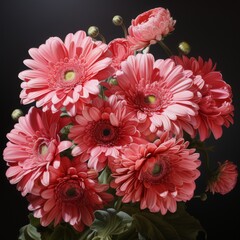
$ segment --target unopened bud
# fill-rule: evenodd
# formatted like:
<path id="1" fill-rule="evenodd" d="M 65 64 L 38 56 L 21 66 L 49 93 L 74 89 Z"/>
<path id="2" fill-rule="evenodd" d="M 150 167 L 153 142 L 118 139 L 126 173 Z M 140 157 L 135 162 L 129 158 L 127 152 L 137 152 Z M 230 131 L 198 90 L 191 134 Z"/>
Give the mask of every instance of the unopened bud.
<path id="1" fill-rule="evenodd" d="M 206 201 L 207 199 L 207 194 L 206 193 L 202 193 L 200 196 L 201 201 Z"/>
<path id="2" fill-rule="evenodd" d="M 117 15 L 115 15 L 112 20 L 113 24 L 117 26 L 121 26 L 123 23 L 123 18 L 121 16 Z"/>
<path id="3" fill-rule="evenodd" d="M 190 53 L 191 49 L 191 47 L 187 42 L 183 41 L 184 42 L 179 43 L 178 47 L 181 52 L 182 53 L 186 55 Z"/>
<path id="4" fill-rule="evenodd" d="M 99 35 L 99 31 L 98 27 L 94 26 L 90 26 L 88 30 L 88 34 L 90 37 L 95 38 Z"/>
<path id="5" fill-rule="evenodd" d="M 11 116 L 14 121 L 16 121 L 20 118 L 19 117 L 23 116 L 23 111 L 20 109 L 16 109 L 12 112 Z"/>

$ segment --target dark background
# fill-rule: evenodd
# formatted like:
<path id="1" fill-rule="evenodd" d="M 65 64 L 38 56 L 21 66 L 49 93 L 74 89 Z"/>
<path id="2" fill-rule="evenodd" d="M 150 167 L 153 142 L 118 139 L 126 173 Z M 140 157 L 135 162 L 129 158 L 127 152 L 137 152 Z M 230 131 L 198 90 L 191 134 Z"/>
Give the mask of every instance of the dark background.
<path id="1" fill-rule="evenodd" d="M 1 152 L 5 147 L 7 140 L 5 136 L 13 127 L 15 122 L 11 118 L 11 112 L 16 108 L 21 108 L 26 113 L 30 106 L 21 106 L 19 97 L 21 82 L 18 78 L 18 73 L 24 69 L 23 60 L 29 58 L 28 49 L 32 47 L 37 47 L 44 42 L 51 36 L 57 36 L 63 39 L 67 34 L 81 29 L 87 31 L 88 27 L 92 25 L 98 26 L 101 32 L 106 38 L 108 42 L 114 38 L 123 36 L 120 26 L 116 28 L 112 23 L 112 17 L 117 14 L 124 18 L 126 26 L 130 26 L 130 21 L 139 14 L 152 8 L 161 6 L 170 10 L 173 18 L 177 20 L 176 29 L 166 40 L 170 48 L 175 50 L 179 42 L 184 40 L 189 42 L 193 48 L 190 55 L 196 57 L 200 55 L 206 60 L 210 58 L 217 63 L 217 69 L 223 74 L 224 80 L 232 86 L 233 94 L 233 101 L 235 108 L 234 124 L 228 129 L 224 128 L 224 132 L 222 138 L 216 141 L 212 138 L 208 141 L 215 146 L 215 152 L 210 155 L 212 159 L 223 162 L 227 159 L 236 163 L 240 169 L 239 159 L 240 153 L 239 141 L 240 127 L 240 107 L 239 50 L 239 13 L 236 1 L 197 1 L 187 1 L 177 0 L 173 1 L 141 0 L 123 0 L 119 1 L 111 0 L 0 0 L 0 30 L 1 48 L 0 52 L 1 68 L 0 74 L 1 86 L 0 103 L 1 113 L 0 125 L 1 145 Z M 195 199 L 187 204 L 189 212 L 199 220 L 208 233 L 208 240 L 223 239 L 240 240 L 240 205 L 239 182 L 236 188 L 225 196 L 217 194 L 210 196 L 206 202 Z M 1 222 L 0 239 L 16 240 L 18 236 L 18 231 L 20 227 L 28 223 L 28 217 L 27 202 L 8 181 L 5 176 L 6 166 L 2 158 L 0 173 Z M 156 57 L 166 57 L 159 48 L 153 47 Z"/>

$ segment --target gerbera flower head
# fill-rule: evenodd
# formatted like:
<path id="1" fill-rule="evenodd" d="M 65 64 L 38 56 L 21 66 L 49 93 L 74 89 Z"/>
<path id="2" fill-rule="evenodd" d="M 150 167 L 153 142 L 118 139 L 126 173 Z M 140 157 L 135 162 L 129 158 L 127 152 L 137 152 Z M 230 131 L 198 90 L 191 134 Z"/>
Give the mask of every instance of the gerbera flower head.
<path id="1" fill-rule="evenodd" d="M 150 44 L 154 44 L 158 41 L 160 41 L 168 34 L 174 30 L 174 26 L 176 22 L 177 21 L 173 20 L 168 10 L 161 7 L 159 7 L 146 11 L 139 15 L 134 19 L 133 19 L 129 28 L 128 29 L 128 34 L 127 38 L 132 45 L 134 50 L 138 50 L 148 46 Z"/>
<path id="2" fill-rule="evenodd" d="M 142 145 L 133 143 L 126 148 L 123 148 L 118 158 L 112 160 L 111 169 L 113 173 L 112 175 L 114 179 L 110 186 L 116 189 L 116 193 L 118 196 L 122 196 L 122 202 L 126 203 L 131 202 L 140 202 L 140 208 L 143 209 L 147 208 L 152 212 L 160 212 L 165 215 L 168 210 L 171 212 L 175 212 L 177 207 L 176 202 L 179 201 L 186 201 L 192 198 L 195 187 L 195 179 L 201 174 L 197 169 L 201 162 L 198 160 L 199 154 L 195 153 L 195 149 L 188 149 L 188 142 L 184 142 L 184 139 L 169 138 L 168 133 L 164 133 L 161 138 L 153 143 L 143 144 Z"/>
<path id="3" fill-rule="evenodd" d="M 24 64 L 31 69 L 23 71 L 19 74 L 19 78 L 24 81 L 21 85 L 22 89 L 20 96 L 22 104 L 27 104 L 35 101 L 38 107 L 42 106 L 44 111 L 50 109 L 54 112 L 60 111 L 64 106 L 68 113 L 75 116 L 76 108 L 82 108 L 85 103 L 89 103 L 91 99 L 99 93 L 99 81 L 103 80 L 111 76 L 113 70 L 111 66 L 111 55 L 107 45 L 99 41 L 93 41 L 92 38 L 88 37 L 84 31 L 79 31 L 74 34 L 69 33 L 66 37 L 64 43 L 59 37 L 51 37 L 43 44 L 38 48 L 33 48 L 28 51 L 32 59 L 24 60 Z"/>
<path id="4" fill-rule="evenodd" d="M 158 130 L 165 131 L 172 131 L 176 134 L 180 134 L 183 129 L 192 135 L 192 127 L 190 124 L 192 117 L 196 115 L 198 110 L 198 95 L 195 87 L 193 87 L 193 82 L 191 78 L 192 72 L 184 69 L 179 65 L 177 66 L 172 59 L 159 59 L 155 61 L 153 54 L 140 54 L 140 53 L 135 56 L 129 56 L 126 61 L 122 62 L 121 70 L 116 73 L 118 85 L 117 86 L 109 85 L 110 90 L 106 91 L 106 94 L 115 94 L 125 99 L 130 110 L 140 122 L 139 128 L 141 132 L 150 130 L 150 134 Z"/>
<path id="5" fill-rule="evenodd" d="M 206 192 L 207 191 L 209 191 L 214 194 L 217 193 L 219 193 L 223 195 L 228 193 L 229 192 L 236 186 L 238 174 L 237 165 L 227 160 L 223 163 L 219 163 L 219 165 L 217 169 L 211 176 L 209 179 Z"/>
<path id="6" fill-rule="evenodd" d="M 60 113 L 53 114 L 49 111 L 44 112 L 40 109 L 33 107 L 31 107 L 28 113 L 24 116 L 20 117 L 18 122 L 7 136 L 9 140 L 3 154 L 4 159 L 9 167 L 5 173 L 11 184 L 17 184 L 17 188 L 22 194 L 24 196 L 32 191 L 35 183 L 39 180 L 45 185 L 48 185 L 49 181 L 49 166 L 51 165 L 58 169 L 60 162 L 60 153 L 73 145 L 70 141 L 61 141 L 59 133 L 63 126 L 62 121 L 65 121 L 60 118 Z"/>
<path id="7" fill-rule="evenodd" d="M 134 52 L 131 48 L 131 44 L 129 42 L 126 38 L 117 38 L 113 40 L 108 44 L 108 45 L 110 52 L 111 50 L 112 56 L 112 65 L 116 72 L 119 68 L 120 69 L 121 62 L 127 59 L 127 57 L 134 54 Z"/>
<path id="8" fill-rule="evenodd" d="M 106 184 L 99 184 L 97 180 L 98 173 L 92 169 L 88 169 L 86 163 L 82 163 L 77 159 L 70 160 L 66 157 L 61 158 L 61 165 L 57 170 L 51 166 L 50 167 L 51 180 L 49 186 L 40 186 L 39 184 L 38 194 L 31 194 L 27 197 L 30 203 L 29 208 L 33 213 L 36 218 L 40 218 L 41 226 L 47 226 L 53 222 L 55 226 L 62 221 L 66 222 L 73 226 L 78 231 L 82 231 L 85 226 L 90 226 L 92 223 L 94 218 L 93 213 L 96 210 L 101 209 L 114 198 L 106 192 L 109 186 Z"/>
<path id="9" fill-rule="evenodd" d="M 137 129 L 138 120 L 134 118 L 132 118 L 126 107 L 125 101 L 117 101 L 117 97 L 112 95 L 107 102 L 100 98 L 96 98 L 91 105 L 87 106 L 83 109 L 81 114 L 78 114 L 75 118 L 76 123 L 70 128 L 69 138 L 73 140 L 76 146 L 71 153 L 75 156 L 85 152 L 89 153 L 89 157 L 88 166 L 95 169 L 102 170 L 106 165 L 108 156 L 118 157 L 119 151 L 123 146 L 135 141 L 143 142 L 147 141 L 138 137 L 141 135 Z"/>
<path id="10" fill-rule="evenodd" d="M 212 60 L 205 61 L 200 57 L 196 59 L 192 57 L 190 58 L 183 56 L 182 58 L 178 57 L 174 58 L 177 64 L 182 65 L 184 69 L 188 69 L 193 71 L 192 77 L 202 96 L 198 104 L 199 106 L 199 114 L 195 117 L 197 122 L 196 127 L 198 133 L 201 141 L 203 141 L 209 137 L 212 132 L 215 138 L 216 139 L 220 138 L 222 135 L 222 126 L 229 127 L 233 122 L 233 115 L 234 107 L 232 103 L 232 93 L 231 86 L 226 83 L 223 79 L 221 73 L 215 70 L 216 66 L 213 66 Z"/>

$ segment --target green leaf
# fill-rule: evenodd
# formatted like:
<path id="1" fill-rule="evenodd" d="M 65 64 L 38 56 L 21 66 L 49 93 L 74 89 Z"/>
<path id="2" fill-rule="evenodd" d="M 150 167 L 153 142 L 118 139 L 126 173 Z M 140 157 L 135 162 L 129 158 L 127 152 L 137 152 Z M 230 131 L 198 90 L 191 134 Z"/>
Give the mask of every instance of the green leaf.
<path id="1" fill-rule="evenodd" d="M 36 230 L 38 229 L 30 224 L 29 224 L 24 226 L 19 230 L 20 234 L 18 240 L 41 240 L 41 234 Z"/>
<path id="2" fill-rule="evenodd" d="M 196 240 L 198 235 L 200 231 L 205 232 L 198 220 L 196 219 L 187 212 L 184 204 L 180 203 L 178 205 L 177 212 L 173 213 L 168 212 L 165 216 L 160 213 L 153 213 L 146 210 L 141 211 L 139 208 L 139 205 L 124 205 L 122 209 L 133 217 L 133 224 L 137 231 L 143 238 L 153 240 L 157 239 L 160 240 Z M 128 231 L 125 236 L 127 238 Z"/>
<path id="3" fill-rule="evenodd" d="M 26 225 L 21 228 L 19 232 L 19 236 L 18 240 L 78 240 L 81 235 L 81 234 L 74 229 L 71 225 L 67 223 L 63 223 L 58 225 L 54 227 L 53 224 L 48 225 L 50 226 L 44 227 L 40 224 L 40 220 L 36 218 L 31 214 L 29 214 L 29 218 L 30 224 Z"/>
<path id="4" fill-rule="evenodd" d="M 36 228 L 41 226 L 40 221 L 40 219 L 38 218 L 36 218 L 32 215 L 34 214 L 29 214 L 28 217 L 31 225 L 35 227 L 36 227 Z"/>
<path id="5" fill-rule="evenodd" d="M 64 227 L 62 227 L 61 225 L 56 227 L 55 228 L 52 234 L 51 235 L 49 240 L 65 240 L 65 238 Z"/>
<path id="6" fill-rule="evenodd" d="M 104 184 L 109 184 L 111 177 L 111 172 L 109 168 L 107 167 L 106 166 L 100 174 L 98 178 L 99 183 Z"/>
<path id="7" fill-rule="evenodd" d="M 35 240 L 39 240 L 37 239 L 41 240 L 41 235 L 40 234 L 35 227 L 30 224 L 27 226 L 27 232 L 30 237 Z"/>
<path id="8" fill-rule="evenodd" d="M 80 234 L 76 231 L 74 229 L 71 225 L 67 224 L 62 224 L 64 225 L 59 225 L 55 227 L 53 233 L 50 235 L 49 240 L 78 240 L 80 236 Z"/>
<path id="9" fill-rule="evenodd" d="M 134 240 L 138 239 L 141 240 L 145 240 L 145 239 L 140 237 L 138 232 L 136 230 L 135 226 L 132 224 L 126 232 L 125 230 L 125 232 L 118 235 L 114 235 L 112 238 L 112 239 L 117 240 Z"/>
<path id="10" fill-rule="evenodd" d="M 153 222 L 146 217 L 140 214 L 136 214 L 132 217 L 134 218 L 134 223 L 136 227 L 136 230 L 147 239 L 152 239 L 167 240 L 161 232 L 160 228 L 158 228 L 158 225 L 153 224 Z"/>
<path id="11" fill-rule="evenodd" d="M 27 228 L 27 225 L 26 225 L 22 227 L 21 227 L 19 231 L 19 235 L 18 240 L 26 240 L 25 235 L 24 233 L 26 228 Z"/>
<path id="12" fill-rule="evenodd" d="M 201 225 L 199 221 L 188 213 L 184 204 L 178 204 L 178 208 L 175 214 L 169 214 L 166 216 L 166 220 L 172 225 L 173 225 L 176 230 L 181 238 L 181 239 L 188 240 L 195 240 L 200 232 L 203 232 L 205 235 L 205 239 L 206 237 L 206 232 Z"/>
<path id="13" fill-rule="evenodd" d="M 132 218 L 126 213 L 122 211 L 118 212 L 114 209 L 110 208 L 106 210 L 98 210 L 94 212 L 95 217 L 94 221 L 91 226 L 90 228 L 95 232 L 93 240 L 94 239 L 111 239 L 112 234 L 113 235 L 118 235 L 128 230 L 131 225 L 132 221 Z"/>

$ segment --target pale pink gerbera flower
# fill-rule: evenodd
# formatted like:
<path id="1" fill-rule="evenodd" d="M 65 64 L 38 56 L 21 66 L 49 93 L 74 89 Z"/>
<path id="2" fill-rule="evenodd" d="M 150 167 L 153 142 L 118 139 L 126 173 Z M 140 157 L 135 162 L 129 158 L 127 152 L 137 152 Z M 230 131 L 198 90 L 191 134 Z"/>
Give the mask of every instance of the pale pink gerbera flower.
<path id="1" fill-rule="evenodd" d="M 122 61 L 126 60 L 128 56 L 135 54 L 133 53 L 135 52 L 131 49 L 131 45 L 129 42 L 126 38 L 117 38 L 113 40 L 108 44 L 109 49 L 112 53 L 112 66 L 114 67 L 115 71 L 119 69 Z"/>
<path id="2" fill-rule="evenodd" d="M 122 196 L 122 202 L 126 203 L 131 202 L 140 202 L 140 208 L 143 209 L 147 208 L 152 212 L 160 212 L 165 215 L 168 209 L 171 212 L 175 212 L 177 207 L 176 202 L 179 201 L 186 201 L 192 199 L 195 188 L 195 180 L 201 174 L 197 169 L 201 162 L 198 160 L 199 154 L 195 153 L 195 149 L 188 149 L 188 142 L 184 142 L 184 139 L 169 138 L 167 133 L 164 133 L 161 138 L 153 143 L 150 143 L 141 145 L 133 143 L 122 150 L 122 154 L 116 159 L 112 161 L 111 167 L 114 179 L 110 186 L 116 189 L 116 193 L 118 196 Z"/>
<path id="3" fill-rule="evenodd" d="M 232 104 L 232 93 L 231 86 L 226 83 L 222 78 L 221 73 L 215 70 L 216 66 L 213 66 L 211 59 L 205 62 L 200 56 L 198 59 L 192 58 L 194 57 L 189 58 L 184 56 L 181 58 L 176 56 L 175 59 L 176 63 L 182 65 L 184 69 L 188 69 L 193 71 L 193 76 L 194 82 L 198 87 L 202 97 L 199 103 L 199 113 L 196 117 L 196 127 L 200 137 L 200 140 L 203 141 L 209 137 L 212 132 L 216 140 L 222 136 L 222 126 L 229 127 L 232 122 L 233 124 L 233 115 L 234 107 Z M 201 78 L 201 81 L 198 79 Z"/>
<path id="4" fill-rule="evenodd" d="M 177 21 L 173 20 L 168 10 L 161 7 L 159 7 L 146 11 L 139 15 L 134 19 L 133 19 L 129 28 L 128 27 L 128 32 L 129 36 L 127 36 L 127 38 L 132 45 L 134 45 L 134 50 L 142 49 L 150 44 L 154 44 L 158 41 L 160 41 L 168 34 L 174 30 L 174 26 L 176 22 Z"/>
<path id="5" fill-rule="evenodd" d="M 78 231 L 82 231 L 85 226 L 90 226 L 92 223 L 94 218 L 93 213 L 95 210 L 102 209 L 107 203 L 113 199 L 111 194 L 105 193 L 109 186 L 106 184 L 99 184 L 97 180 L 98 173 L 91 169 L 88 169 L 86 163 L 81 163 L 76 159 L 70 160 L 66 157 L 61 159 L 61 165 L 58 170 L 50 166 L 49 171 L 50 169 L 51 180 L 48 186 L 39 186 L 38 192 L 40 193 L 35 195 L 31 194 L 27 197 L 30 203 L 29 210 L 34 211 L 33 215 L 37 218 L 40 218 L 41 225 L 46 226 L 53 222 L 55 226 L 63 220 L 73 226 Z"/>
<path id="6" fill-rule="evenodd" d="M 189 123 L 193 116 L 197 115 L 198 107 L 197 102 L 199 98 L 196 91 L 196 87 L 193 87 L 193 82 L 191 78 L 192 72 L 184 69 L 179 65 L 177 67 L 172 59 L 159 59 L 155 61 L 153 54 L 138 54 L 135 56 L 129 56 L 127 60 L 122 63 L 121 70 L 116 73 L 118 85 L 116 86 L 107 86 L 111 89 L 105 93 L 107 94 L 111 94 L 115 93 L 126 100 L 131 113 L 135 115 L 140 122 L 140 127 L 141 131 L 150 130 L 152 133 L 158 130 L 165 131 L 171 131 L 179 135 L 183 129 L 192 135 L 192 127 Z"/>
<path id="7" fill-rule="evenodd" d="M 42 106 L 44 111 L 51 109 L 53 113 L 58 111 L 64 107 L 71 115 L 75 115 L 76 108 L 82 108 L 85 103 L 89 103 L 92 97 L 97 95 L 99 92 L 99 81 L 108 78 L 112 73 L 110 53 L 107 45 L 99 41 L 95 42 L 89 37 L 87 37 L 85 31 L 79 31 L 74 34 L 68 34 L 66 37 L 64 42 L 57 37 L 51 37 L 43 44 L 38 48 L 33 48 L 29 50 L 29 54 L 34 59 L 28 59 L 23 62 L 31 69 L 23 71 L 18 76 L 24 81 L 21 85 L 23 89 L 20 95 L 23 104 L 27 104 L 35 101 L 38 107 Z"/>
<path id="8" fill-rule="evenodd" d="M 121 148 L 126 145 L 134 141 L 145 142 L 145 140 L 138 138 L 140 134 L 136 127 L 138 123 L 136 119 L 132 118 L 127 109 L 124 101 L 117 101 L 116 96 L 111 96 L 107 102 L 97 97 L 91 106 L 87 106 L 81 111 L 83 112 L 75 117 L 76 122 L 70 130 L 69 137 L 78 145 L 73 149 L 72 154 L 76 156 L 85 152 L 89 153 L 89 159 L 88 166 L 101 171 L 106 165 L 108 156 L 117 157 Z"/>
<path id="9" fill-rule="evenodd" d="M 43 112 L 39 109 L 31 107 L 27 115 L 19 118 L 19 123 L 15 124 L 14 129 L 6 135 L 9 140 L 3 154 L 4 159 L 9 167 L 6 172 L 6 175 L 10 181 L 11 184 L 17 184 L 17 189 L 22 192 L 23 197 L 24 196 L 32 191 L 35 183 L 39 180 L 45 185 L 48 185 L 49 181 L 49 166 L 51 165 L 57 168 L 60 164 L 60 153 L 68 148 L 73 144 L 69 141 L 61 141 L 60 139 L 59 132 L 63 126 L 62 121 L 60 117 L 60 113 L 53 114 L 49 111 Z"/>
<path id="10" fill-rule="evenodd" d="M 237 166 L 233 163 L 227 160 L 222 164 L 219 163 L 219 167 L 217 169 L 210 177 L 208 183 L 206 192 L 207 191 L 209 191 L 213 193 L 219 193 L 223 195 L 228 193 L 229 192 L 236 186 L 238 174 Z"/>

